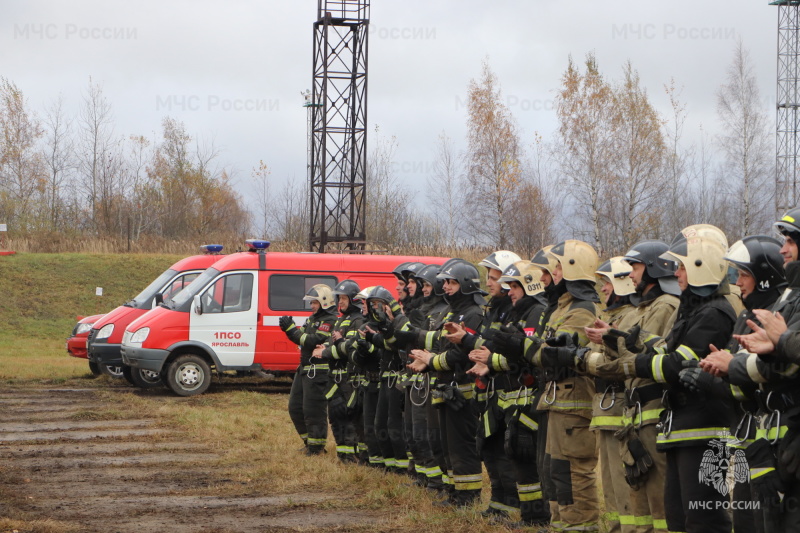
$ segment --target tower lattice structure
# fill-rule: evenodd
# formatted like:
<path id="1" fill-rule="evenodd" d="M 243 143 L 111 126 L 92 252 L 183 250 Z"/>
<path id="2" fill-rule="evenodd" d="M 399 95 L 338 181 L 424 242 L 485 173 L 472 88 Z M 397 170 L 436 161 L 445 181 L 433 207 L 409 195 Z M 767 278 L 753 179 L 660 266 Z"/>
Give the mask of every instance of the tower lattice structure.
<path id="1" fill-rule="evenodd" d="M 313 65 L 313 85 L 311 97 L 311 142 L 309 158 L 310 200 L 310 218 L 309 247 L 311 251 L 357 251 L 365 249 L 366 189 L 367 60 L 368 46 L 369 0 L 318 0 L 317 20 L 314 24 Z"/>
<path id="2" fill-rule="evenodd" d="M 769 3 L 779 8 L 778 25 L 778 38 L 776 144 L 776 175 L 775 204 L 777 216 L 782 216 L 787 210 L 800 204 L 798 193 L 798 155 L 800 155 L 800 140 L 798 136 L 800 117 L 798 110 L 800 103 L 800 0 L 777 0 Z"/>

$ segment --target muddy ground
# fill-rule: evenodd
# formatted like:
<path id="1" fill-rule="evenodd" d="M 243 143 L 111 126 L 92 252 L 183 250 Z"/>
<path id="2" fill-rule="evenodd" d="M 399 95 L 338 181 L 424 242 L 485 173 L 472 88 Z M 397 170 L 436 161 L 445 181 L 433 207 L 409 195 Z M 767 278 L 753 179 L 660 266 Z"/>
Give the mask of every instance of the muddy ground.
<path id="1" fill-rule="evenodd" d="M 26 520 L 54 520 L 63 524 L 63 529 L 91 533 L 142 533 L 253 532 L 299 530 L 343 530 L 375 523 L 377 518 L 372 514 L 320 509 L 316 504 L 326 501 L 324 495 L 285 494 L 272 497 L 222 497 L 201 495 L 207 486 L 217 489 L 236 482 L 225 478 L 223 473 L 207 466 L 216 455 L 213 449 L 157 425 L 155 419 L 93 420 L 88 415 L 98 403 L 98 392 L 93 389 L 60 389 L 52 388 L 25 388 L 0 392 L 0 514 Z M 103 400 L 105 408 L 117 401 L 123 410 L 126 394 L 136 394 L 134 389 L 116 388 L 111 400 Z M 175 397 L 164 395 L 164 401 L 175 401 Z"/>

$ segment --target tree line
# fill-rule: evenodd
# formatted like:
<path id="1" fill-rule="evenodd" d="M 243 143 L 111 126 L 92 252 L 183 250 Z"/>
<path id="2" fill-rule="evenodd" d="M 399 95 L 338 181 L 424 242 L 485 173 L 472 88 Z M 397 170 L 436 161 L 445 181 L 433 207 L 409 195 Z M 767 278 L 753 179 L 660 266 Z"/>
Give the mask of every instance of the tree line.
<path id="1" fill-rule="evenodd" d="M 710 222 L 723 229 L 732 241 L 751 234 L 767 232 L 774 217 L 774 146 L 772 124 L 763 108 L 752 61 L 746 49 L 738 41 L 726 77 L 715 91 L 719 135 L 711 136 L 702 126 L 698 142 L 685 142 L 687 106 L 675 81 L 667 80 L 662 88 L 670 104 L 668 114 L 658 111 L 632 63 L 625 63 L 617 76 L 605 75 L 593 53 L 578 62 L 570 57 L 556 94 L 557 129 L 551 138 L 522 133 L 503 96 L 501 84 L 486 60 L 467 88 L 467 134 L 461 151 L 444 130 L 432 150 L 433 168 L 427 169 L 423 188 L 399 182 L 394 163 L 399 141 L 376 128 L 370 139 L 366 197 L 368 249 L 433 251 L 467 247 L 512 249 L 524 255 L 562 238 L 578 238 L 593 243 L 604 255 L 623 252 L 641 238 L 669 239 L 691 223 Z M 295 249 L 305 249 L 308 240 L 309 200 L 307 180 L 273 176 L 266 161 L 252 169 L 250 185 L 255 193 L 247 206 L 213 145 L 194 140 L 180 121 L 165 116 L 159 140 L 115 134 L 112 110 L 99 85 L 90 80 L 78 117 L 67 117 L 60 99 L 38 116 L 12 81 L 0 80 L 0 221 L 22 234 L 44 231 L 70 235 L 137 239 L 147 235 L 179 240 L 205 239 L 211 234 L 266 237 Z"/>

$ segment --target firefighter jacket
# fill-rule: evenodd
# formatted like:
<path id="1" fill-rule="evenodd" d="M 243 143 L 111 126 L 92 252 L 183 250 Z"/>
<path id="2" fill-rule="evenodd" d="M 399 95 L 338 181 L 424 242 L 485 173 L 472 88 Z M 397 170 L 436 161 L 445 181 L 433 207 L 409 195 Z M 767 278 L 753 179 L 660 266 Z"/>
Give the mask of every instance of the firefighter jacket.
<path id="1" fill-rule="evenodd" d="M 580 375 L 573 369 L 569 369 L 566 373 L 543 367 L 542 352 L 543 343 L 534 341 L 529 337 L 525 343 L 524 359 L 535 367 L 543 368 L 547 382 L 538 405 L 538 410 L 556 411 L 568 414 L 572 414 L 591 419 L 592 400 L 595 390 L 593 379 L 585 375 Z M 598 299 L 595 291 L 593 301 L 586 299 L 579 299 L 572 295 L 570 291 L 563 291 L 558 301 L 558 305 L 552 313 L 544 330 L 542 340 L 546 340 L 557 337 L 563 333 L 570 335 L 577 334 L 578 346 L 586 346 L 589 342 L 584 329 L 593 325 L 599 312 Z M 584 283 L 593 285 L 590 281 Z M 587 295 L 592 293 L 585 291 Z"/>
<path id="2" fill-rule="evenodd" d="M 610 430 L 617 430 L 624 426 L 623 420 L 625 403 L 624 398 L 625 385 L 622 379 L 603 377 L 592 373 L 587 366 L 587 374 L 594 376 L 596 394 L 595 392 L 592 403 L 592 421 L 590 425 L 591 429 Z M 609 307 L 601 312 L 601 319 L 616 329 L 625 330 L 626 327 L 634 327 L 637 311 L 626 297 L 622 304 Z M 589 357 L 593 355 L 601 357 L 605 346 L 591 343 L 589 346 L 591 350 Z"/>
<path id="3" fill-rule="evenodd" d="M 462 340 L 462 344 L 467 352 L 472 350 L 479 346 L 477 343 L 479 338 L 486 342 L 505 324 L 512 309 L 512 303 L 510 298 L 505 294 L 498 297 L 493 297 L 485 308 L 482 322 L 478 328 L 476 334 L 467 333 Z"/>
<path id="4" fill-rule="evenodd" d="M 329 340 L 332 330 L 337 319 L 335 308 L 333 307 L 326 309 L 322 308 L 317 312 L 309 316 L 305 324 L 301 327 L 295 327 L 286 332 L 287 338 L 299 346 L 301 358 L 300 365 L 303 370 L 314 364 L 317 370 L 327 370 L 329 366 L 325 363 L 321 364 L 315 364 L 311 357 L 314 349 L 319 345 L 323 344 Z"/>
<path id="5" fill-rule="evenodd" d="M 632 422 L 637 425 L 656 424 L 663 409 L 661 401 L 663 393 L 663 386 L 652 379 L 636 377 L 635 368 L 635 357 L 619 357 L 615 344 L 607 343 L 601 352 L 593 352 L 586 358 L 587 371 L 591 374 L 612 381 L 624 380 L 624 389 L 629 391 L 628 407 L 626 418 L 636 418 Z M 679 304 L 679 299 L 675 296 L 663 292 L 657 283 L 644 295 L 635 300 L 637 304 L 633 311 L 625 316 L 615 327 L 625 332 L 638 325 L 641 329 L 640 338 L 649 339 L 656 337 L 664 338 L 671 330 Z"/>
<path id="6" fill-rule="evenodd" d="M 433 356 L 430 361 L 429 370 L 440 372 L 438 376 L 440 380 L 452 379 L 461 385 L 470 382 L 470 377 L 466 375 L 466 371 L 474 365 L 468 358 L 468 353 L 461 345 L 457 345 L 447 341 L 441 329 L 438 332 L 439 353 Z M 468 334 L 476 334 L 483 321 L 483 311 L 474 301 L 473 295 L 465 295 L 458 292 L 456 295 L 449 297 L 450 309 L 443 320 L 442 325 L 446 322 L 461 323 Z M 426 347 L 434 341 L 434 337 L 426 334 Z"/>
<path id="7" fill-rule="evenodd" d="M 709 345 L 720 346 L 726 345 L 732 333 L 736 317 L 733 309 L 724 296 L 716 293 L 709 297 L 698 297 L 686 289 L 681 296 L 676 321 L 666 339 L 666 345 L 657 349 L 655 353 L 649 352 L 636 355 L 635 368 L 636 376 L 652 379 L 668 388 L 665 410 L 661 416 L 662 427 L 657 438 L 657 449 L 662 450 L 673 447 L 705 445 L 710 440 L 727 438 L 730 423 L 734 415 L 731 402 L 702 392 L 692 392 L 681 385 L 679 375 L 684 360 L 702 360 L 709 352 Z"/>

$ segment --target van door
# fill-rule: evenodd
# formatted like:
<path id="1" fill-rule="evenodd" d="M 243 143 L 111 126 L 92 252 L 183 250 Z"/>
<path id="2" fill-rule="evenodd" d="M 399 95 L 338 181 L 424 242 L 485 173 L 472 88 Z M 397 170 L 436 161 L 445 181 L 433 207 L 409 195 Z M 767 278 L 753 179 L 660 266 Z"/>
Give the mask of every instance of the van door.
<path id="1" fill-rule="evenodd" d="M 258 345 L 256 362 L 261 363 L 265 370 L 274 371 L 294 371 L 299 363 L 299 347 L 290 341 L 278 325 L 279 317 L 285 315 L 292 316 L 296 325 L 302 326 L 311 312 L 310 303 L 302 298 L 312 286 L 322 283 L 334 288 L 337 283 L 337 276 L 300 273 L 274 273 L 262 272 L 261 296 L 262 326 L 258 333 Z"/>
<path id="2" fill-rule="evenodd" d="M 257 280 L 254 272 L 230 272 L 222 273 L 199 294 L 203 313 L 198 314 L 194 307 L 190 313 L 190 340 L 201 342 L 212 348 L 223 367 L 248 367 L 253 365 L 256 342 L 256 332 L 258 301 Z"/>

